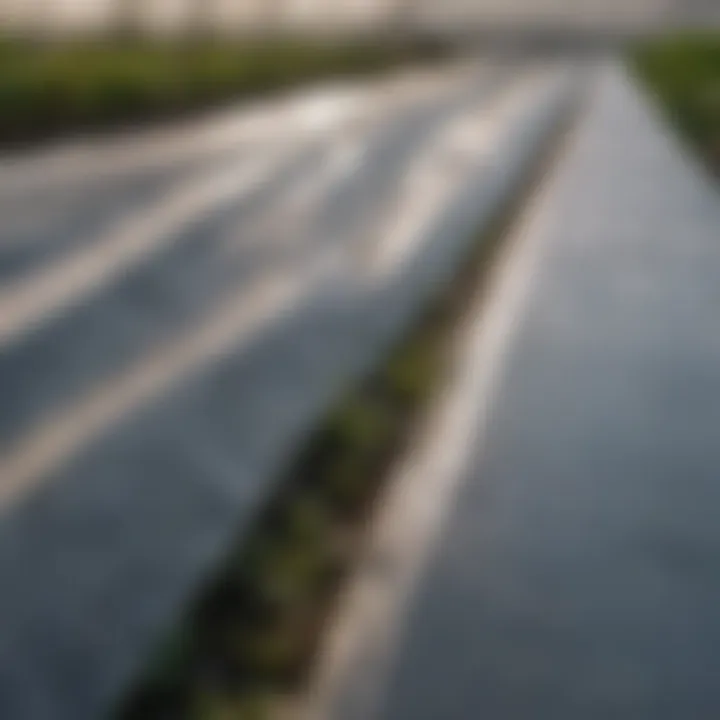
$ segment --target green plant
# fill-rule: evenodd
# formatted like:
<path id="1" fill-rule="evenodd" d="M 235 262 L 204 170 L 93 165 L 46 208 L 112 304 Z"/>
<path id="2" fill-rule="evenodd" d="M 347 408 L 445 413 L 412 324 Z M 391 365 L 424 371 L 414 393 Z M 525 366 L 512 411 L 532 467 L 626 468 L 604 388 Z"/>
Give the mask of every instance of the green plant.
<path id="1" fill-rule="evenodd" d="M 720 170 L 720 33 L 707 33 L 674 37 L 648 43 L 638 49 L 632 56 L 633 67 L 659 102 L 669 119 L 709 162 L 715 169 Z"/>

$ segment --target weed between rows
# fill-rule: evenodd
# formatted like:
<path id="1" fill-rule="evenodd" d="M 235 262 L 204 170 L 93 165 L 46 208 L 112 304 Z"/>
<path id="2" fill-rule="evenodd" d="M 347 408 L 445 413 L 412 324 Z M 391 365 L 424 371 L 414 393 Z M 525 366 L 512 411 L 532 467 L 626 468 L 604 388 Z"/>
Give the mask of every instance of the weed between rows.
<path id="1" fill-rule="evenodd" d="M 342 399 L 311 436 L 299 456 L 292 461 L 272 497 L 248 535 L 243 534 L 173 636 L 162 649 L 119 713 L 120 720 L 231 720 L 265 720 L 303 689 L 338 594 L 363 546 L 368 520 L 390 475 L 391 462 L 401 454 L 429 402 L 441 387 L 458 321 L 466 313 L 468 302 L 482 292 L 494 259 L 515 215 L 545 170 L 567 125 L 563 124 L 535 159 L 525 178 L 474 241 L 465 262 L 416 323 L 371 373 Z"/>

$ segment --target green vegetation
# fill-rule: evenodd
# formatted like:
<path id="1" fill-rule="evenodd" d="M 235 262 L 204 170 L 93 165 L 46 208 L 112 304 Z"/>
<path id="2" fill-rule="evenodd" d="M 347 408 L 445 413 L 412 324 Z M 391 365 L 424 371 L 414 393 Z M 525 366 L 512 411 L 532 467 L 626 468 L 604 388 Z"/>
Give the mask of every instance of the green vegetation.
<path id="1" fill-rule="evenodd" d="M 714 170 L 720 171 L 720 33 L 699 35 L 688 35 L 649 43 L 638 50 L 632 59 L 637 71 L 660 101 L 672 121 L 700 152 Z"/>
<path id="2" fill-rule="evenodd" d="M 70 131 L 85 130 L 151 117 L 172 115 L 232 98 L 254 95 L 323 76 L 370 72 L 415 59 L 431 57 L 438 52 L 437 48 L 383 44 L 330 44 L 283 41 L 253 45 L 243 44 L 198 42 L 193 44 L 127 42 L 37 44 L 0 41 L 0 143 L 16 142 Z"/>
<path id="3" fill-rule="evenodd" d="M 343 399 L 318 428 L 285 475 L 277 495 L 265 509 L 249 536 L 238 538 L 236 550 L 225 561 L 216 578 L 182 624 L 182 628 L 151 664 L 153 668 L 119 714 L 121 720 L 156 720 L 159 716 L 188 720 L 266 720 L 284 699 L 298 691 L 309 669 L 334 598 L 361 545 L 366 520 L 386 476 L 387 465 L 403 445 L 418 413 L 436 388 L 442 371 L 447 339 L 462 304 L 457 287 L 440 300 L 418 327 L 393 350 L 383 365 Z M 472 265 L 475 271 L 490 258 L 493 245 L 484 241 Z M 466 292 L 475 286 L 466 280 L 463 286 Z"/>
<path id="4" fill-rule="evenodd" d="M 266 720 L 283 707 L 302 689 L 339 590 L 362 547 L 368 519 L 389 475 L 388 466 L 403 450 L 419 418 L 442 383 L 449 355 L 450 339 L 471 298 L 481 291 L 499 247 L 520 207 L 546 169 L 564 129 L 558 128 L 556 140 L 548 143 L 524 179 L 477 238 L 449 286 L 442 288 L 410 331 L 360 384 L 349 392 L 326 417 L 285 472 L 276 492 L 248 534 L 241 535 L 209 584 L 118 712 L 119 720 Z"/>

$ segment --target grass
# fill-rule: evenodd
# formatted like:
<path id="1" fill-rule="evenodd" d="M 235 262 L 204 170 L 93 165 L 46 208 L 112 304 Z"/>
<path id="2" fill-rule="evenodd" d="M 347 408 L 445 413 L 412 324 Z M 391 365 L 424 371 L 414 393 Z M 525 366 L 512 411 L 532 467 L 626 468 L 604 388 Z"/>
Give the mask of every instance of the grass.
<path id="1" fill-rule="evenodd" d="M 433 57 L 442 51 L 436 47 L 382 43 L 353 43 L 343 44 L 296 42 L 288 40 L 258 44 L 200 42 L 191 44 L 120 41 L 31 44 L 7 41 L 0 41 L 0 143 L 18 142 L 171 115 L 214 104 L 226 99 L 255 95 L 319 77 L 372 72 L 415 59 Z"/>
<path id="2" fill-rule="evenodd" d="M 384 481 L 389 462 L 404 444 L 419 410 L 427 401 L 441 376 L 446 344 L 460 295 L 443 297 L 415 330 L 392 351 L 382 366 L 345 397 L 327 417 L 286 472 L 279 491 L 264 510 L 249 536 L 238 538 L 237 545 L 178 631 L 151 664 L 153 668 L 119 713 L 121 720 L 147 720 L 165 717 L 181 720 L 262 720 L 302 686 L 321 637 L 323 624 L 331 610 L 333 600 L 359 549 L 367 519 Z M 484 243 L 483 258 L 489 259 L 492 245 Z"/>
<path id="3" fill-rule="evenodd" d="M 401 454 L 431 399 L 441 389 L 457 323 L 488 277 L 497 252 L 519 208 L 544 171 L 558 144 L 555 139 L 539 154 L 524 181 L 479 234 L 453 280 L 441 290 L 404 338 L 379 362 L 375 370 L 347 394 L 316 429 L 297 457 L 292 459 L 274 494 L 248 534 L 240 536 L 209 583 L 126 699 L 117 716 L 119 720 L 267 720 L 303 689 L 337 596 L 362 547 L 369 518 L 390 475 L 389 465 Z"/>
<path id="4" fill-rule="evenodd" d="M 634 54 L 632 60 L 634 68 L 660 102 L 671 121 L 700 153 L 714 171 L 720 172 L 720 32 L 680 36 L 651 42 L 638 49 Z"/>

